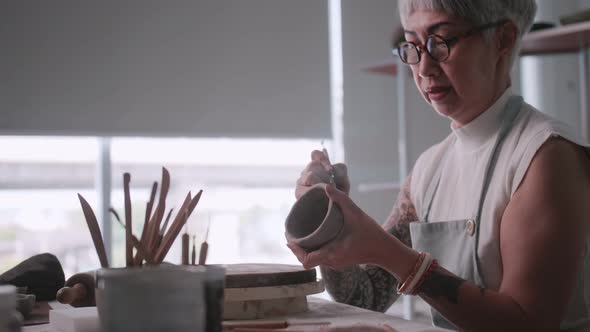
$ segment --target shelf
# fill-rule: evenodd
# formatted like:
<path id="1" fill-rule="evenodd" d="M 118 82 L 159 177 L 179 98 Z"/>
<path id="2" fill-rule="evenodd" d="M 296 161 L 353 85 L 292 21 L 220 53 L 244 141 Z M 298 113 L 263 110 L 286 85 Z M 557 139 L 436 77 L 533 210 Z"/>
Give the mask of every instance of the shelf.
<path id="1" fill-rule="evenodd" d="M 537 55 L 561 53 L 574 53 L 584 49 L 590 47 L 590 22 L 582 22 L 573 24 L 532 32 L 524 36 L 522 43 L 521 55 Z"/>

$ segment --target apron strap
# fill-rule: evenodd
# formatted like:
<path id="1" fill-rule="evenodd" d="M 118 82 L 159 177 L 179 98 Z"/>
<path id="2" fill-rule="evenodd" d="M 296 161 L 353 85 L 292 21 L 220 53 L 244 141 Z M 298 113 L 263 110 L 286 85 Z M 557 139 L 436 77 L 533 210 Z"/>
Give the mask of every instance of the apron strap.
<path id="1" fill-rule="evenodd" d="M 513 126 L 514 121 L 522 106 L 524 99 L 520 96 L 511 96 L 505 107 L 505 111 L 496 140 L 495 144 L 487 163 L 485 171 L 479 200 L 476 212 L 475 225 L 475 250 L 474 254 L 477 270 L 481 272 L 479 259 L 477 252 L 479 246 L 480 222 L 486 195 L 490 185 L 492 177 L 502 144 Z M 425 200 L 426 204 L 423 205 L 422 213 L 424 222 L 428 222 L 429 215 L 431 211 L 432 205 L 442 177 L 442 170 L 448 158 L 448 154 L 446 154 L 436 171 L 425 194 Z M 479 284 L 484 285 L 483 278 L 480 273 L 476 273 L 483 279 L 478 281 Z"/>
<path id="2" fill-rule="evenodd" d="M 441 179 L 442 170 L 448 158 L 448 154 L 445 154 L 436 170 L 436 172 L 430 182 L 426 192 L 424 201 L 427 204 L 423 204 L 421 216 L 422 216 L 422 221 L 428 222 L 430 213 L 434 199 L 435 193 L 437 192 Z"/>
<path id="3" fill-rule="evenodd" d="M 479 243 L 480 228 L 484 202 L 490 185 L 501 147 L 506 137 L 513 127 L 514 120 L 518 115 L 523 103 L 523 98 L 520 96 L 512 96 L 509 100 L 506 106 L 506 113 L 503 118 L 493 150 L 487 164 L 482 186 L 475 222 L 475 239 L 474 256 L 478 273 L 475 275 L 480 277 L 479 284 L 485 285 L 484 275 L 481 272 L 481 265 L 478 253 Z"/>

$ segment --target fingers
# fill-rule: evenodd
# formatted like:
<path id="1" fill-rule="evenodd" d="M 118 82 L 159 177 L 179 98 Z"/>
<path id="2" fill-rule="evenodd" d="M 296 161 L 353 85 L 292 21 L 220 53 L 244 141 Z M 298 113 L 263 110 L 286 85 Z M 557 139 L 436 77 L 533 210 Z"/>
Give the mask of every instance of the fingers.
<path id="1" fill-rule="evenodd" d="M 350 191 L 350 185 L 349 178 L 347 172 L 347 166 L 342 163 L 338 163 L 333 165 L 334 171 L 334 179 L 336 184 L 338 188 L 348 194 Z"/>
<path id="2" fill-rule="evenodd" d="M 347 207 L 352 203 L 353 203 L 347 194 L 340 190 L 332 186 L 326 186 L 325 190 L 328 197 L 333 201 L 342 209 L 346 208 Z"/>
<path id="3" fill-rule="evenodd" d="M 310 269 L 320 265 L 331 266 L 325 262 L 326 260 L 327 254 L 326 250 L 322 249 L 317 250 L 312 252 L 308 252 L 303 249 L 296 244 L 292 242 L 288 242 L 287 246 L 295 255 L 305 269 Z"/>
<path id="4" fill-rule="evenodd" d="M 307 256 L 307 252 L 296 244 L 288 241 L 287 246 L 294 254 L 302 264 L 305 259 L 306 254 Z"/>
<path id="5" fill-rule="evenodd" d="M 331 163 L 326 149 L 323 149 L 323 151 L 316 150 L 312 151 L 311 156 L 312 161 L 319 162 L 322 167 L 325 171 L 330 172 L 332 171 L 333 167 Z"/>

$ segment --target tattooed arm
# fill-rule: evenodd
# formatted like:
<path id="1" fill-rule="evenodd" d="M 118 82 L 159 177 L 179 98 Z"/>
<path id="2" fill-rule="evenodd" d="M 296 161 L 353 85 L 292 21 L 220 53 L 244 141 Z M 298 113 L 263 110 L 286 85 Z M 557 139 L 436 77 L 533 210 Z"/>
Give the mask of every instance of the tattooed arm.
<path id="1" fill-rule="evenodd" d="M 328 292 L 336 301 L 371 310 L 385 312 L 399 296 L 396 291 L 398 282 L 389 272 L 380 267 L 372 265 L 356 265 L 337 270 L 320 265 L 320 269 Z M 411 176 L 409 176 L 400 190 L 397 201 L 387 221 L 383 226 L 388 232 L 403 242 L 406 246 L 411 247 L 411 242 L 409 230 L 409 223 L 418 220 L 414 206 L 410 198 L 410 186 Z"/>

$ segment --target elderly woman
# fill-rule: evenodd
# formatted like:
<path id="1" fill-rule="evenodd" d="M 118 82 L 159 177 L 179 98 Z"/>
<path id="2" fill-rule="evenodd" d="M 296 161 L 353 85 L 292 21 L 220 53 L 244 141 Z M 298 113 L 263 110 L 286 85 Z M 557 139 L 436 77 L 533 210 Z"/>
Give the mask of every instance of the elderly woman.
<path id="1" fill-rule="evenodd" d="M 389 219 L 381 226 L 354 204 L 348 196 L 349 184 L 344 164 L 330 166 L 327 154 L 317 151 L 297 182 L 296 197 L 301 196 L 311 185 L 329 178 L 329 172 L 335 172 L 336 188 L 328 186 L 326 192 L 344 213 L 345 229 L 336 240 L 313 252 L 306 252 L 292 243 L 287 244 L 306 268 L 320 266 L 330 294 L 338 301 L 374 310 L 385 311 L 401 293 L 419 296 L 432 306 L 433 323 L 438 326 L 467 331 L 590 331 L 590 259 L 587 245 L 590 219 L 590 162 L 582 140 L 568 127 L 539 112 L 511 92 L 510 68 L 518 55 L 520 39 L 531 25 L 537 8 L 533 0 L 399 0 L 399 7 L 406 41 L 396 46 L 400 59 L 410 66 L 417 88 L 435 111 L 451 120 L 452 134 L 420 155 L 403 187 Z"/>

